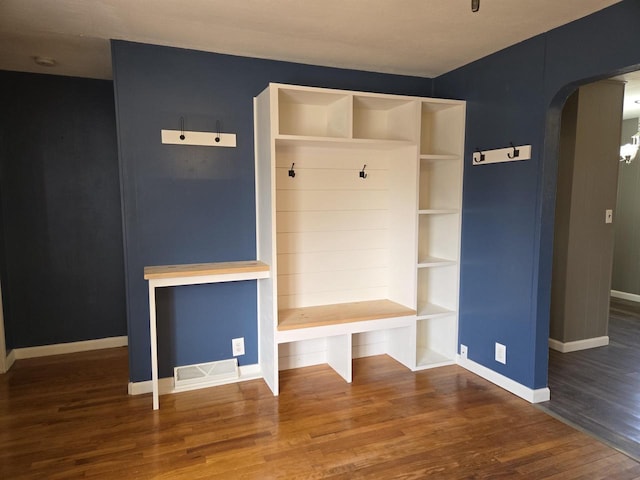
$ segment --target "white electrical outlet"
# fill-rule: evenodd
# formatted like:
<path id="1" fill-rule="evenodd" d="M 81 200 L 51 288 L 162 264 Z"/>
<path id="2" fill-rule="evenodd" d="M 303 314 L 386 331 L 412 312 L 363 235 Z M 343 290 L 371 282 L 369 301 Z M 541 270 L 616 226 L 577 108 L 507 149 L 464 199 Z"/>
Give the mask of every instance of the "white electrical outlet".
<path id="1" fill-rule="evenodd" d="M 232 339 L 232 346 L 233 356 L 237 356 L 244 355 L 245 353 L 244 338 L 243 337 L 239 338 Z"/>
<path id="2" fill-rule="evenodd" d="M 468 357 L 468 347 L 465 345 L 464 344 L 460 344 L 460 355 L 462 359 L 467 359 Z"/>
<path id="3" fill-rule="evenodd" d="M 496 361 L 501 363 L 506 364 L 506 346 L 502 344 L 496 342 L 495 345 L 495 359 Z"/>

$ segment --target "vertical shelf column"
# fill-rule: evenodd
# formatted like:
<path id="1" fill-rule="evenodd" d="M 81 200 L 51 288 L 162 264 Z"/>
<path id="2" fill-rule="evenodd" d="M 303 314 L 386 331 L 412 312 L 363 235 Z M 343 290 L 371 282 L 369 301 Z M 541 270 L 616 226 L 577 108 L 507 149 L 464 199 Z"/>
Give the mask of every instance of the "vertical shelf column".
<path id="1" fill-rule="evenodd" d="M 416 273 L 417 285 L 416 368 L 427 368 L 454 363 L 457 346 L 457 337 L 461 219 L 465 102 L 426 100 L 421 104 L 420 129 L 420 161 L 418 185 L 418 245 Z"/>

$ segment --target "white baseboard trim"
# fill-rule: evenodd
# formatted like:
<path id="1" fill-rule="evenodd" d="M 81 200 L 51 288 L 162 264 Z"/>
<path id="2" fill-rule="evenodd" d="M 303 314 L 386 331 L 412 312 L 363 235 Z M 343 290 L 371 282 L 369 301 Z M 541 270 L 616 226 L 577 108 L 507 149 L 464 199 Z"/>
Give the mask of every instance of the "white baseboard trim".
<path id="1" fill-rule="evenodd" d="M 15 352 L 16 351 L 12 350 L 7 354 L 5 362 L 5 371 L 1 373 L 5 373 L 8 372 L 15 362 L 16 357 L 15 356 Z"/>
<path id="2" fill-rule="evenodd" d="M 12 352 L 17 360 L 22 359 L 32 358 L 55 355 L 72 353 L 118 347 L 128 346 L 128 336 L 121 336 L 119 337 L 112 337 L 100 339 L 66 343 L 31 347 L 13 349 Z"/>
<path id="3" fill-rule="evenodd" d="M 174 386 L 174 377 L 159 378 L 158 382 L 158 390 L 160 395 L 183 392 L 188 391 L 235 383 L 262 378 L 261 370 L 258 364 L 243 366 L 239 367 L 240 373 L 239 378 L 225 379 L 214 382 L 210 382 L 185 386 L 177 390 Z M 152 393 L 152 382 L 149 380 L 140 382 L 129 382 L 128 387 L 128 395 L 134 395 Z"/>
<path id="4" fill-rule="evenodd" d="M 613 290 L 611 290 L 611 296 L 615 298 L 618 298 L 631 301 L 638 302 L 640 303 L 640 295 Z"/>
<path id="5" fill-rule="evenodd" d="M 597 337 L 575 341 L 567 342 L 561 342 L 555 339 L 549 338 L 549 348 L 558 351 L 562 353 L 566 353 L 583 350 L 605 346 L 609 345 L 609 336 L 603 336 L 601 337 Z"/>
<path id="6" fill-rule="evenodd" d="M 531 403 L 538 403 L 550 400 L 550 388 L 532 389 L 469 359 L 464 359 L 457 355 L 457 362 L 460 366 L 506 390 Z"/>

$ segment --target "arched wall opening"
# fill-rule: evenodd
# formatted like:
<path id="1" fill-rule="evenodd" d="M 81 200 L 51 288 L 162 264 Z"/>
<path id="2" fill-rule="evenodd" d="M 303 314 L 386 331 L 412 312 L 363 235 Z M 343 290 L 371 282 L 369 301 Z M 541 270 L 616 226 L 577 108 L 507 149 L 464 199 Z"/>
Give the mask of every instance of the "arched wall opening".
<path id="1" fill-rule="evenodd" d="M 640 30 L 636 27 L 640 14 L 640 0 L 624 0 L 616 5 L 518 44 L 435 79 L 434 96 L 467 99 L 467 122 L 465 152 L 459 341 L 468 346 L 468 358 L 479 366 L 479 372 L 489 370 L 507 388 L 511 382 L 525 389 L 524 397 L 531 401 L 543 401 L 547 397 L 548 343 L 560 121 L 562 108 L 569 94 L 581 85 L 640 68 Z M 471 165 L 471 155 L 476 148 L 489 149 L 508 146 L 509 142 L 532 145 L 532 158 L 528 161 L 478 167 Z M 507 365 L 502 365 L 494 360 L 494 346 L 497 341 L 507 346 Z"/>

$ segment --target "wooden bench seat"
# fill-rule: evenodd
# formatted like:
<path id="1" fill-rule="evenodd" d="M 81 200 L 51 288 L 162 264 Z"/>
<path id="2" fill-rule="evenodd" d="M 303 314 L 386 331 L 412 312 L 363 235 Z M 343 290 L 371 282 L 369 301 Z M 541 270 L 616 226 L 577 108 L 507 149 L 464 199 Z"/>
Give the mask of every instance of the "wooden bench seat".
<path id="1" fill-rule="evenodd" d="M 278 331 L 282 331 L 348 323 L 416 315 L 416 310 L 408 308 L 390 300 L 384 299 L 380 300 L 366 301 L 288 309 L 279 311 Z"/>

